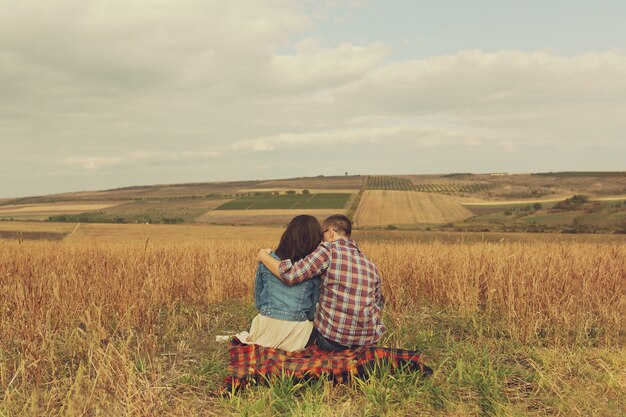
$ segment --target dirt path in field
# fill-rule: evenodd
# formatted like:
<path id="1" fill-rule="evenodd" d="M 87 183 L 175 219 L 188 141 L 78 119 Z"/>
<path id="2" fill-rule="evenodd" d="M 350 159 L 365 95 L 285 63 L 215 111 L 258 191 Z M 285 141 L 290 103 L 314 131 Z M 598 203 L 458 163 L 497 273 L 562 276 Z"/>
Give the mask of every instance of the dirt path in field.
<path id="1" fill-rule="evenodd" d="M 626 199 L 626 195 L 622 195 L 620 196 L 600 197 L 594 198 L 590 198 L 590 200 L 595 201 L 613 201 L 624 200 Z"/>
<path id="2" fill-rule="evenodd" d="M 110 203 L 59 203 L 33 204 L 8 205 L 0 207 L 0 214 L 6 215 L 9 214 L 34 213 L 77 213 L 87 211 L 99 210 L 112 207 L 119 204 L 118 202 L 114 202 Z"/>
<path id="3" fill-rule="evenodd" d="M 573 197 L 573 195 L 564 195 L 557 198 L 552 197 L 548 199 L 515 200 L 483 200 L 469 199 L 465 198 L 461 200 L 463 205 L 482 206 L 516 204 L 528 204 L 539 203 L 558 202 Z M 589 201 L 620 201 L 626 199 L 626 195 L 622 195 L 620 196 L 598 197 L 590 197 Z"/>
<path id="4" fill-rule="evenodd" d="M 470 211 L 461 205 L 461 200 L 455 197 L 436 194 L 408 191 L 374 190 L 366 190 L 355 215 L 355 223 L 359 226 L 374 226 L 425 223 L 446 223 L 465 219 L 474 215 Z"/>
<path id="5" fill-rule="evenodd" d="M 75 227 L 74 226 L 73 230 L 67 235 L 70 236 L 76 232 L 79 228 L 81 224 L 82 223 L 77 223 Z"/>

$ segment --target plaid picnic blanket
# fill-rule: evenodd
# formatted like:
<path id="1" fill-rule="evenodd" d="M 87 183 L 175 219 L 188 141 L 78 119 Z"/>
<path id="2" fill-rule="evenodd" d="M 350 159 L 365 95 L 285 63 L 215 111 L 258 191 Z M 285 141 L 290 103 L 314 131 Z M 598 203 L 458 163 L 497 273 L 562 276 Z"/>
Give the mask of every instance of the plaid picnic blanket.
<path id="1" fill-rule="evenodd" d="M 298 352 L 288 352 L 252 344 L 247 346 L 234 337 L 232 347 L 229 352 L 230 358 L 224 391 L 235 391 L 246 386 L 251 383 L 266 383 L 272 377 L 284 375 L 290 376 L 295 380 L 308 380 L 324 377 L 337 382 L 346 382 L 355 376 L 364 377 L 377 365 L 387 364 L 393 369 L 401 369 L 420 372 L 425 376 L 432 374 L 432 369 L 421 362 L 419 354 L 415 351 L 374 346 L 365 346 L 338 352 L 331 352 L 323 351 L 315 345 Z"/>

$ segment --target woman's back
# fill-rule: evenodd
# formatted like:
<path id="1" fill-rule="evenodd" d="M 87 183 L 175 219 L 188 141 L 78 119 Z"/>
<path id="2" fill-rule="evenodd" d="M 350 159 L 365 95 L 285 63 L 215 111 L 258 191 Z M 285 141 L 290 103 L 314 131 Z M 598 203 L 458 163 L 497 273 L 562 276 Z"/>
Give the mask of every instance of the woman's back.
<path id="1" fill-rule="evenodd" d="M 263 264 L 259 264 L 256 275 L 255 292 L 255 303 L 257 308 L 262 315 L 278 319 L 290 321 L 297 321 L 312 320 L 314 315 L 316 305 L 319 298 L 320 279 L 319 277 L 291 286 L 287 285 L 282 282 L 267 269 Z M 273 251 L 272 253 L 273 258 L 279 259 Z"/>

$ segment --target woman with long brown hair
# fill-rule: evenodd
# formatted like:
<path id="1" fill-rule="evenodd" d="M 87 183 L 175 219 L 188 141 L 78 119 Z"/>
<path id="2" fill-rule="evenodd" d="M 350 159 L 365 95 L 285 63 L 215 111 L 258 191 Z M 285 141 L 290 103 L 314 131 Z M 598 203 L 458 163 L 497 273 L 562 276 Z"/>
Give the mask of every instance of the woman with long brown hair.
<path id="1" fill-rule="evenodd" d="M 320 281 L 319 277 L 291 286 L 285 284 L 270 272 L 261 262 L 257 270 L 255 288 L 255 304 L 260 313 L 252 320 L 249 337 L 241 342 L 250 343 L 291 351 L 301 350 L 305 348 L 313 329 L 312 321 L 319 296 Z M 304 258 L 316 248 L 322 239 L 322 229 L 320 223 L 315 217 L 307 215 L 299 215 L 292 219 L 283 234 L 277 248 L 270 254 L 276 259 L 291 259 L 293 263 Z"/>

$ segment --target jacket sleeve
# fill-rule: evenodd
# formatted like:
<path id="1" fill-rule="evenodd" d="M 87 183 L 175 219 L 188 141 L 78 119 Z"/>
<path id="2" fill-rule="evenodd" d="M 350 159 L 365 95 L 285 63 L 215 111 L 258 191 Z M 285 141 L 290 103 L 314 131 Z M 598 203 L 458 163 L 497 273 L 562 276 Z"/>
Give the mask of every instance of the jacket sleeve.
<path id="1" fill-rule="evenodd" d="M 320 294 L 320 292 L 321 278 L 317 277 L 312 280 L 313 284 L 312 301 L 312 307 L 310 311 L 309 310 L 308 319 L 310 320 L 314 320 L 314 318 L 315 312 L 317 307 L 316 306 L 319 300 Z"/>
<path id="2" fill-rule="evenodd" d="M 330 265 L 331 257 L 330 249 L 322 243 L 311 254 L 293 264 L 289 259 L 281 261 L 279 268 L 281 279 L 288 285 L 293 285 L 323 274 L 327 270 Z"/>
<path id="3" fill-rule="evenodd" d="M 258 311 L 261 307 L 260 303 L 262 290 L 263 290 L 263 283 L 262 264 L 259 264 L 257 268 L 254 293 L 255 305 Z"/>

